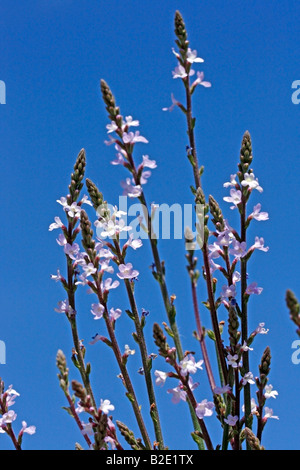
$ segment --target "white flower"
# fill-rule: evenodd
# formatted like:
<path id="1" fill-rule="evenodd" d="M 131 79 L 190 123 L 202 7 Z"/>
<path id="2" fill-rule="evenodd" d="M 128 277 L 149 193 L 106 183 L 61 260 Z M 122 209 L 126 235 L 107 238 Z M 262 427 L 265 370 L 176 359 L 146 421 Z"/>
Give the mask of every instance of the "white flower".
<path id="1" fill-rule="evenodd" d="M 110 412 L 108 411 L 113 411 L 115 409 L 114 405 L 112 405 L 110 401 L 106 399 L 104 400 L 101 399 L 100 409 L 103 413 L 107 415 Z"/>
<path id="2" fill-rule="evenodd" d="M 180 78 L 182 79 L 187 77 L 188 75 L 184 67 L 179 63 L 178 64 L 178 65 L 172 73 L 174 79 L 176 78 Z M 190 76 L 194 75 L 195 71 L 191 69 L 189 73 L 189 77 Z"/>
<path id="3" fill-rule="evenodd" d="M 34 426 L 30 426 L 28 427 L 26 422 L 24 421 L 22 421 L 22 427 L 21 431 L 22 433 L 26 433 L 30 435 L 31 435 L 35 434 L 36 430 L 36 427 Z"/>
<path id="4" fill-rule="evenodd" d="M 240 190 L 237 190 L 233 188 L 230 191 L 230 196 L 228 197 L 224 197 L 223 200 L 230 203 L 233 203 L 233 206 L 230 207 L 230 209 L 235 209 L 241 202 L 242 194 Z"/>
<path id="5" fill-rule="evenodd" d="M 192 64 L 193 63 L 195 62 L 202 63 L 204 62 L 204 59 L 197 57 L 197 52 L 196 50 L 192 50 L 189 48 L 188 47 L 187 54 L 187 61 Z"/>
<path id="6" fill-rule="evenodd" d="M 129 346 L 129 345 L 126 344 L 125 346 L 125 350 L 124 354 L 128 356 L 129 355 L 133 355 L 135 354 L 135 350 L 131 350 Z"/>
<path id="7" fill-rule="evenodd" d="M 267 407 L 264 408 L 265 412 L 264 418 L 268 419 L 272 418 L 273 419 L 279 420 L 279 417 L 278 416 L 274 416 L 273 414 L 273 410 Z"/>
<path id="8" fill-rule="evenodd" d="M 266 399 L 272 398 L 276 399 L 277 395 L 278 397 L 278 392 L 275 390 L 273 390 L 273 386 L 270 384 L 265 386 L 265 391 L 264 395 Z"/>
<path id="9" fill-rule="evenodd" d="M 105 310 L 105 307 L 99 303 L 96 303 L 92 304 L 91 312 L 94 316 L 95 321 L 96 320 L 101 319 Z"/>
<path id="10" fill-rule="evenodd" d="M 202 360 L 201 360 L 196 363 L 195 359 L 193 355 L 189 354 L 180 361 L 179 365 L 181 369 L 181 373 L 184 377 L 185 376 L 190 373 L 193 374 L 197 372 L 197 368 L 203 370 L 202 365 L 204 361 Z"/>
<path id="11" fill-rule="evenodd" d="M 237 364 L 238 359 L 238 355 L 236 353 L 233 357 L 230 353 L 229 355 L 228 353 L 227 358 L 228 365 L 232 367 L 233 368 L 238 368 L 238 362 Z"/>
<path id="12" fill-rule="evenodd" d="M 242 383 L 244 386 L 248 383 L 251 384 L 255 384 L 254 378 L 252 373 L 251 372 L 247 372 L 249 373 L 246 373 L 242 379 Z"/>
<path id="13" fill-rule="evenodd" d="M 244 179 L 241 183 L 241 185 L 245 187 L 248 186 L 250 190 L 251 189 L 256 189 L 260 192 L 263 192 L 263 188 L 260 186 L 259 185 L 257 177 L 255 180 L 255 175 L 252 173 L 245 173 L 244 175 Z"/>
<path id="14" fill-rule="evenodd" d="M 230 182 L 225 182 L 223 185 L 223 187 L 227 188 L 228 187 L 234 187 L 238 184 L 236 180 L 236 174 L 232 174 L 234 175 L 230 175 Z"/>
<path id="15" fill-rule="evenodd" d="M 59 217 L 55 217 L 55 219 L 54 217 L 55 223 L 52 223 L 49 227 L 49 231 L 51 231 L 55 229 L 63 227 L 63 224 L 60 218 Z"/>
<path id="16" fill-rule="evenodd" d="M 202 419 L 205 417 L 211 416 L 213 413 L 214 403 L 212 402 L 208 402 L 207 399 L 206 399 L 199 403 L 197 403 L 196 409 L 195 409 L 197 417 L 200 419 Z"/>
<path id="17" fill-rule="evenodd" d="M 160 370 L 155 370 L 154 375 L 156 376 L 156 380 L 155 381 L 156 385 L 162 386 L 164 385 L 166 380 L 169 375 L 167 372 L 159 371 Z"/>
<path id="18" fill-rule="evenodd" d="M 259 202 L 255 207 L 254 205 L 253 211 L 249 216 L 249 217 L 258 221 L 264 221 L 269 219 L 269 216 L 267 212 L 260 212 L 261 210 L 261 205 Z"/>

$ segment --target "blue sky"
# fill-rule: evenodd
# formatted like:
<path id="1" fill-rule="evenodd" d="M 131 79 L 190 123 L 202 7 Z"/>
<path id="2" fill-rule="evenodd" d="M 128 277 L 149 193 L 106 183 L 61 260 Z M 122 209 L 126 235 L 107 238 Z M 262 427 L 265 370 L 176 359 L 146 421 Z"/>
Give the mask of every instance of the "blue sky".
<path id="1" fill-rule="evenodd" d="M 173 18 L 176 9 L 180 10 L 185 20 L 191 45 L 206 60 L 201 68 L 213 85 L 211 89 L 200 88 L 194 95 L 194 112 L 196 116 L 196 135 L 200 162 L 205 166 L 203 184 L 206 194 L 212 194 L 219 201 L 228 194 L 222 185 L 236 169 L 241 141 L 245 129 L 251 132 L 254 154 L 253 169 L 265 191 L 252 197 L 254 203 L 262 202 L 262 208 L 270 213 L 270 221 L 254 225 L 249 236 L 263 236 L 270 249 L 267 254 L 257 252 L 251 260 L 248 273 L 265 291 L 252 301 L 249 321 L 251 330 L 263 321 L 270 330 L 269 335 L 258 337 L 251 358 L 254 375 L 264 347 L 270 345 L 273 359 L 271 381 L 280 396 L 270 404 L 280 421 L 271 420 L 267 425 L 263 444 L 270 449 L 299 449 L 298 412 L 300 367 L 291 362 L 291 344 L 296 338 L 295 329 L 289 320 L 284 300 L 286 288 L 292 288 L 300 297 L 299 280 L 299 106 L 292 103 L 292 81 L 300 79 L 298 43 L 300 18 L 300 2 L 236 1 L 127 1 L 90 0 L 84 3 L 74 0 L 11 0 L 2 3 L 0 10 L 2 36 L 0 79 L 6 83 L 6 104 L 0 107 L 2 166 L 2 298 L 0 339 L 6 342 L 7 364 L 0 366 L 0 375 L 8 385 L 12 383 L 21 395 L 16 404 L 19 426 L 22 419 L 37 426 L 37 435 L 24 437 L 24 447 L 30 449 L 73 449 L 75 441 L 83 442 L 74 423 L 60 407 L 66 405 L 56 377 L 55 356 L 58 349 L 63 349 L 69 358 L 72 345 L 67 321 L 53 309 L 65 293 L 49 277 L 59 268 L 64 269 L 64 257 L 48 227 L 56 215 L 62 214 L 55 200 L 66 194 L 70 176 L 76 157 L 82 147 L 87 152 L 87 176 L 96 182 L 109 202 L 116 203 L 121 192 L 119 181 L 126 176 L 125 170 L 109 165 L 114 156 L 113 148 L 105 146 L 107 117 L 100 95 L 99 81 L 102 77 L 110 84 L 123 115 L 131 115 L 141 123 L 140 131 L 150 141 L 146 148 L 138 148 L 138 154 L 147 153 L 159 164 L 146 187 L 147 200 L 162 203 L 191 203 L 189 185 L 193 183 L 191 169 L 185 155 L 186 138 L 184 117 L 177 109 L 170 113 L 161 112 L 162 107 L 169 106 L 171 91 L 179 100 L 184 98 L 182 85 L 170 74 L 177 62 L 170 49 L 174 46 Z M 185 349 L 198 349 L 191 335 L 195 326 L 187 294 L 188 286 L 182 241 L 160 243 L 162 258 L 166 260 L 169 290 L 177 295 L 178 321 Z M 125 421 L 136 431 L 127 401 L 116 376 L 117 370 L 108 350 L 100 343 L 88 347 L 87 354 L 93 365 L 92 381 L 99 398 L 109 398 L 115 405 L 115 418 Z M 184 404 L 172 405 L 165 388 L 157 390 L 166 441 L 170 448 L 193 449 L 189 416 Z M 158 287 L 152 279 L 148 267 L 152 262 L 149 247 L 145 244 L 143 251 L 132 255 L 132 261 L 141 273 L 137 294 L 139 305 L 151 311 L 146 334 L 151 344 L 151 323 L 165 320 Z M 89 311 L 90 302 L 83 289 L 79 296 L 82 308 L 79 324 L 80 334 L 86 345 L 101 326 L 96 325 Z M 131 331 L 124 315 L 120 343 L 130 343 Z M 222 206 L 232 225 L 238 226 L 237 214 L 225 202 Z M 204 372 L 196 377 L 200 381 L 199 398 L 207 397 L 207 382 Z M 216 445 L 220 438 L 212 417 L 207 423 Z M 122 309 L 127 308 L 124 290 L 120 289 L 115 298 Z M 136 375 L 136 385 L 142 401 L 144 390 L 141 376 Z M 0 435 L 0 449 L 12 446 L 6 436 Z M 132 358 L 132 374 L 139 368 L 139 357 Z M 154 368 L 162 369 L 166 366 L 160 358 Z M 204 311 L 204 322 L 209 328 L 209 321 Z M 72 377 L 78 378 L 70 363 Z"/>

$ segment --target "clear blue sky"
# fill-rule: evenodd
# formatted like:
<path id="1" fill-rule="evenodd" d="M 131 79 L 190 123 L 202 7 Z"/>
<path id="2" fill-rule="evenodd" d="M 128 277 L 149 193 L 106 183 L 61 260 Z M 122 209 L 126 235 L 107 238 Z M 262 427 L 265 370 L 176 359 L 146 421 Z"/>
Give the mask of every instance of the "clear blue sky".
<path id="1" fill-rule="evenodd" d="M 159 163 L 146 187 L 147 199 L 159 202 L 192 202 L 188 189 L 192 181 L 191 169 L 185 157 L 186 136 L 184 118 L 177 108 L 173 113 L 161 112 L 162 107 L 169 106 L 171 91 L 179 99 L 183 98 L 182 85 L 170 75 L 177 63 L 170 49 L 174 46 L 173 17 L 178 8 L 185 19 L 192 47 L 206 60 L 202 68 L 213 85 L 211 89 L 200 88 L 195 94 L 196 134 L 200 160 L 205 167 L 204 189 L 220 201 L 228 192 L 222 186 L 235 171 L 243 132 L 248 129 L 251 133 L 254 153 L 253 169 L 265 191 L 254 197 L 270 215 L 270 221 L 256 224 L 250 234 L 263 236 L 270 249 L 268 253 L 256 253 L 249 266 L 251 278 L 264 288 L 263 294 L 251 302 L 250 328 L 254 329 L 263 320 L 271 333 L 257 339 L 251 358 L 254 375 L 264 347 L 270 345 L 273 359 L 271 381 L 280 396 L 270 404 L 280 421 L 270 420 L 265 431 L 264 444 L 269 449 L 299 449 L 299 379 L 300 367 L 291 363 L 291 343 L 296 338 L 295 329 L 289 320 L 284 300 L 286 288 L 292 288 L 300 297 L 299 278 L 299 129 L 300 107 L 291 103 L 292 81 L 300 79 L 299 40 L 300 6 L 298 1 L 281 2 L 259 1 L 148 1 L 90 0 L 83 3 L 75 0 L 7 0 L 1 2 L 0 13 L 1 40 L 0 79 L 6 83 L 6 105 L 0 105 L 2 224 L 1 340 L 5 341 L 7 349 L 7 365 L 0 365 L 0 375 L 8 385 L 12 383 L 21 395 L 16 404 L 19 426 L 22 419 L 37 426 L 37 435 L 24 437 L 24 447 L 30 449 L 72 449 L 75 441 L 83 442 L 74 422 L 60 407 L 66 405 L 56 377 L 55 356 L 59 347 L 70 357 L 71 341 L 67 321 L 53 309 L 64 296 L 62 288 L 49 279 L 51 274 L 64 267 L 64 257 L 48 227 L 55 215 L 62 215 L 56 199 L 65 195 L 76 156 L 83 146 L 87 153 L 87 175 L 96 182 L 110 202 L 117 203 L 120 191 L 119 180 L 125 178 L 125 172 L 109 165 L 114 156 L 113 148 L 104 146 L 107 120 L 99 89 L 99 81 L 102 77 L 110 84 L 123 113 L 141 121 L 141 133 L 148 138 L 147 153 Z M 116 406 L 114 417 L 124 421 L 135 430 L 129 407 L 118 379 L 114 361 L 104 345 L 88 346 L 89 339 L 102 327 L 92 319 L 84 291 L 80 295 L 82 310 L 79 322 L 80 334 L 88 348 L 87 355 L 93 364 L 92 381 L 99 398 L 109 398 Z M 169 289 L 177 295 L 178 320 L 185 349 L 198 349 L 191 335 L 194 323 L 188 296 L 188 284 L 182 242 L 161 243 L 162 255 L 166 260 Z M 191 449 L 195 446 L 190 438 L 190 421 L 185 404 L 172 405 L 166 391 L 168 385 L 156 391 L 161 405 L 166 441 L 171 448 Z M 146 335 L 151 343 L 151 323 L 166 320 L 157 286 L 152 280 L 148 267 L 152 261 L 149 248 L 145 245 L 143 253 L 133 253 L 132 260 L 141 273 L 137 295 L 140 306 L 151 310 Z M 203 388 L 198 390 L 201 399 L 208 395 L 207 380 L 204 371 L 196 376 Z M 206 421 L 216 444 L 220 441 L 217 429 L 212 418 Z M 132 344 L 124 316 L 121 342 Z M 231 216 L 231 225 L 238 224 L 237 215 L 224 204 L 224 213 Z M 115 294 L 121 308 L 126 309 L 125 291 Z M 11 446 L 6 435 L 0 435 L 0 450 Z M 137 388 L 142 398 L 144 390 L 141 376 L 136 375 Z M 137 355 L 132 361 L 132 373 L 140 366 Z M 154 368 L 165 370 L 164 362 L 158 358 Z M 73 379 L 78 377 L 70 362 Z"/>

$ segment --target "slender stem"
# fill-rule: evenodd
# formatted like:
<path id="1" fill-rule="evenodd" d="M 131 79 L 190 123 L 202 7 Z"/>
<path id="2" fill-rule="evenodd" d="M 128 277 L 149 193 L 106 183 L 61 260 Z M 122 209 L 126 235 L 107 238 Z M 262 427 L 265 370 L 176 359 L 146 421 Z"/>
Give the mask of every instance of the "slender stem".
<path id="1" fill-rule="evenodd" d="M 95 410 L 97 409 L 97 405 L 94 396 L 90 382 L 88 374 L 86 372 L 86 368 L 81 348 L 80 343 L 77 326 L 76 318 L 75 314 L 70 317 L 68 317 L 71 328 L 72 336 L 77 359 L 79 366 L 79 370 L 84 386 L 92 401 Z M 69 306 L 73 309 L 74 313 L 76 311 L 75 304 L 75 292 L 76 288 L 74 284 L 74 269 L 71 262 L 70 258 L 66 255 L 67 259 L 67 272 L 68 294 L 68 298 Z M 72 231 L 72 227 L 70 223 L 69 231 Z"/>
<path id="2" fill-rule="evenodd" d="M 173 364 L 175 368 L 180 380 L 185 387 L 187 395 L 188 398 L 190 403 L 194 410 L 195 411 L 197 407 L 197 402 L 191 389 L 188 383 L 188 379 L 187 378 L 182 376 L 180 368 L 177 363 Z M 212 443 L 206 426 L 204 420 L 197 417 L 199 425 L 201 429 L 202 436 L 207 448 L 207 450 L 214 450 L 213 444 Z"/>
<path id="3" fill-rule="evenodd" d="M 235 414 L 238 418 L 238 420 L 236 424 L 238 430 L 234 438 L 234 449 L 236 450 L 240 450 L 240 436 L 239 431 L 240 411 L 240 396 L 239 375 L 239 370 L 235 368 L 235 385 L 236 389 L 235 398 Z"/>
<path id="4" fill-rule="evenodd" d="M 100 286 L 99 281 L 96 281 L 97 293 L 98 298 L 100 303 L 105 306 L 105 311 L 103 315 L 111 342 L 111 346 L 115 356 L 120 369 L 125 386 L 130 396 L 129 398 L 133 408 L 137 421 L 140 431 L 144 440 L 145 445 L 148 450 L 152 449 L 151 443 L 140 409 L 131 380 L 121 354 L 117 340 L 115 334 L 113 326 L 110 320 L 106 304 L 103 300 Z"/>
<path id="5" fill-rule="evenodd" d="M 194 310 L 196 322 L 198 336 L 206 369 L 210 386 L 213 393 L 216 386 L 208 354 L 206 346 L 205 337 L 203 333 L 200 316 L 197 296 L 196 291 L 196 283 L 191 279 L 192 294 Z"/>
<path id="6" fill-rule="evenodd" d="M 206 276 L 206 280 L 208 297 L 210 308 L 211 317 L 216 343 L 217 348 L 223 376 L 225 383 L 227 383 L 227 377 L 228 373 L 227 368 L 220 331 L 218 321 L 217 313 L 215 305 L 212 284 L 208 254 L 208 250 L 206 242 L 204 242 L 202 250 L 203 252 L 204 261 Z"/>
<path id="7" fill-rule="evenodd" d="M 247 300 L 245 294 L 247 287 L 247 262 L 245 258 L 241 258 L 241 319 L 242 341 L 242 345 L 248 338 L 248 323 Z M 244 388 L 245 416 L 245 426 L 252 430 L 251 407 L 251 398 L 250 385 L 251 384 L 247 383 Z M 241 222 L 241 242 L 246 242 L 246 204 L 245 199 L 243 194 L 242 197 Z M 246 375 L 249 371 L 249 355 L 248 351 L 243 351 L 243 367 Z"/>
<path id="8" fill-rule="evenodd" d="M 164 449 L 163 437 L 160 422 L 156 399 L 151 376 L 151 368 L 149 365 L 149 358 L 146 345 L 144 334 L 139 315 L 133 290 L 132 286 L 129 279 L 124 279 L 125 284 L 135 324 L 137 337 L 142 359 L 144 374 L 148 393 L 149 403 L 150 401 L 151 416 L 153 421 L 156 439 L 159 444 L 159 449 Z M 124 264 L 124 258 L 121 252 L 119 244 L 116 239 L 114 242 L 115 248 L 117 252 L 118 259 L 120 263 Z"/>
<path id="9" fill-rule="evenodd" d="M 205 267 L 207 288 L 210 307 L 211 318 L 221 365 L 223 377 L 226 383 L 227 375 L 227 369 L 218 322 L 217 313 L 215 306 L 212 287 L 208 254 L 208 249 L 206 243 L 204 243 L 202 249 Z M 191 97 L 189 76 L 183 80 L 186 92 L 186 113 L 188 132 L 189 142 L 193 159 L 193 170 L 196 189 L 201 188 L 201 184 L 198 160 L 196 148 L 192 112 L 192 101 Z"/>
<path id="10" fill-rule="evenodd" d="M 70 408 L 71 411 L 76 423 L 80 430 L 82 432 L 84 429 L 79 418 L 74 405 L 73 401 L 68 392 L 67 391 L 66 395 Z M 92 443 L 87 434 L 85 433 L 84 432 L 83 436 L 89 447 L 90 448 L 92 444 Z"/>

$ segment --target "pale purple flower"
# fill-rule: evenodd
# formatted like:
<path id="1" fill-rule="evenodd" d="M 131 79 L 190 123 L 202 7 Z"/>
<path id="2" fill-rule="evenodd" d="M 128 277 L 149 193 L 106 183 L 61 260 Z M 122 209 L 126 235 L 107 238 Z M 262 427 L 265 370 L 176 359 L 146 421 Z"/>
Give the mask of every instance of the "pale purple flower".
<path id="1" fill-rule="evenodd" d="M 71 259 L 76 260 L 76 258 L 80 250 L 80 248 L 78 244 L 77 243 L 73 243 L 72 245 L 68 243 L 67 242 L 64 246 L 64 253 L 70 257 Z"/>
<path id="2" fill-rule="evenodd" d="M 243 344 L 241 347 L 241 351 L 245 352 L 249 351 L 253 351 L 253 348 L 250 348 L 247 344 L 245 340 Z"/>
<path id="3" fill-rule="evenodd" d="M 191 50 L 191 48 L 188 48 L 186 57 L 188 58 L 186 60 L 191 64 L 195 62 L 199 63 L 203 63 L 204 61 L 205 60 L 197 56 L 197 51 L 195 50 Z"/>
<path id="4" fill-rule="evenodd" d="M 234 175 L 230 175 L 230 182 L 225 182 L 223 185 L 223 187 L 227 188 L 228 187 L 234 187 L 238 184 L 236 180 L 236 174 L 232 174 Z"/>
<path id="5" fill-rule="evenodd" d="M 135 354 L 135 350 L 133 348 L 133 350 L 129 347 L 130 346 L 126 344 L 125 346 L 125 350 L 124 353 L 126 356 L 133 355 Z"/>
<path id="6" fill-rule="evenodd" d="M 77 217 L 78 219 L 80 216 L 81 210 L 82 210 L 80 206 L 75 202 L 74 202 L 70 205 L 68 205 L 64 207 L 64 208 L 67 213 L 69 217 L 73 218 Z"/>
<path id="7" fill-rule="evenodd" d="M 201 85 L 207 88 L 212 86 L 210 82 L 202 80 L 204 79 L 204 72 L 201 71 L 200 73 L 198 70 L 197 75 L 197 79 L 192 83 L 191 87 L 193 88 L 198 85 Z"/>
<path id="8" fill-rule="evenodd" d="M 233 355 L 229 354 L 228 353 L 227 358 L 228 365 L 232 367 L 233 368 L 238 368 L 239 366 L 237 362 L 238 360 L 238 355 L 236 354 L 232 356 Z"/>
<path id="9" fill-rule="evenodd" d="M 154 160 L 150 160 L 148 155 L 143 155 L 142 158 L 143 158 L 143 162 L 142 163 L 143 167 L 147 167 L 151 169 L 155 169 L 157 166 L 156 161 Z"/>
<path id="10" fill-rule="evenodd" d="M 236 286 L 235 285 L 227 286 L 229 285 L 225 285 L 222 287 L 221 298 L 235 298 L 237 294 L 236 290 Z"/>
<path id="11" fill-rule="evenodd" d="M 181 373 L 184 377 L 188 374 L 193 374 L 197 372 L 197 368 L 203 370 L 202 365 L 204 361 L 202 360 L 201 360 L 196 363 L 195 359 L 193 355 L 189 354 L 182 359 L 179 364 L 181 371 Z"/>
<path id="12" fill-rule="evenodd" d="M 196 414 L 199 419 L 204 419 L 202 418 L 207 417 L 212 416 L 213 412 L 214 404 L 215 403 L 207 401 L 207 399 L 205 399 L 201 402 L 196 404 L 198 405 L 197 406 L 195 410 Z"/>
<path id="13" fill-rule="evenodd" d="M 112 278 L 108 278 L 101 282 L 101 290 L 104 291 L 108 291 L 110 290 L 118 287 L 120 283 L 116 279 L 113 283 L 112 280 Z"/>
<path id="14" fill-rule="evenodd" d="M 121 309 L 117 308 L 117 309 L 112 308 L 111 307 L 109 316 L 111 321 L 115 321 L 120 317 L 122 313 Z"/>
<path id="15" fill-rule="evenodd" d="M 108 130 L 108 134 L 113 132 L 117 130 L 118 129 L 118 125 L 114 122 L 116 121 L 110 121 L 112 122 L 106 125 L 106 129 Z"/>
<path id="16" fill-rule="evenodd" d="M 265 391 L 264 395 L 266 399 L 272 398 L 276 399 L 277 395 L 278 397 L 278 392 L 275 390 L 273 390 L 273 386 L 270 384 L 265 386 Z"/>
<path id="17" fill-rule="evenodd" d="M 172 400 L 171 398 L 172 403 L 176 404 L 180 402 L 181 400 L 186 401 L 186 392 L 179 386 L 172 389 L 168 389 L 167 392 L 167 393 L 172 394 Z"/>
<path id="18" fill-rule="evenodd" d="M 113 273 L 114 272 L 114 268 L 113 267 L 109 265 L 110 261 L 110 259 L 104 259 L 106 260 L 101 260 L 99 263 L 101 268 L 101 272 Z"/>
<path id="19" fill-rule="evenodd" d="M 208 245 L 208 248 L 210 252 L 209 255 L 209 259 L 215 259 L 220 257 L 222 253 L 222 250 L 221 250 L 219 245 L 215 242 L 212 244 Z"/>
<path id="20" fill-rule="evenodd" d="M 101 399 L 100 408 L 99 408 L 103 413 L 107 415 L 111 410 L 112 412 L 115 408 L 114 405 L 112 405 L 110 401 L 106 399 L 104 400 Z"/>
<path id="21" fill-rule="evenodd" d="M 244 175 L 244 179 L 241 183 L 241 185 L 245 187 L 249 187 L 249 189 L 256 189 L 260 192 L 263 192 L 263 188 L 260 186 L 259 185 L 257 177 L 255 180 L 255 175 L 252 173 L 245 173 Z"/>
<path id="22" fill-rule="evenodd" d="M 1 419 L 2 424 L 9 424 L 16 420 L 17 416 L 17 414 L 12 410 L 7 411 L 9 412 L 4 413 Z"/>
<path id="23" fill-rule="evenodd" d="M 180 104 L 175 98 L 172 92 L 171 97 L 172 105 L 170 107 L 166 107 L 162 108 L 163 111 L 167 111 L 171 112 L 176 107 L 174 106 L 179 106 Z"/>
<path id="24" fill-rule="evenodd" d="M 219 395 L 225 394 L 230 392 L 233 389 L 228 385 L 221 387 L 215 387 L 213 391 L 214 394 Z"/>
<path id="25" fill-rule="evenodd" d="M 190 76 L 194 75 L 195 72 L 192 68 L 189 72 L 189 74 L 187 74 L 187 73 L 184 67 L 179 63 L 178 64 L 178 65 L 172 73 L 174 79 L 179 78 L 183 79 L 187 77 L 189 75 Z"/>
<path id="26" fill-rule="evenodd" d="M 115 160 L 112 160 L 111 163 L 113 165 L 117 165 L 124 164 L 124 158 L 121 153 L 118 152 Z"/>
<path id="27" fill-rule="evenodd" d="M 273 410 L 267 407 L 265 407 L 264 410 L 265 412 L 264 419 L 270 419 L 270 418 L 274 419 L 279 420 L 279 417 L 278 416 L 274 416 L 273 411 Z"/>
<path id="28" fill-rule="evenodd" d="M 255 242 L 253 246 L 251 247 L 257 249 L 261 251 L 267 252 L 269 249 L 269 247 L 265 247 L 264 244 L 264 239 L 261 237 L 255 237 Z"/>
<path id="29" fill-rule="evenodd" d="M 260 323 L 258 327 L 256 328 L 255 333 L 258 334 L 267 334 L 269 331 L 269 329 L 265 329 L 265 327 L 264 329 L 265 323 Z"/>
<path id="30" fill-rule="evenodd" d="M 10 385 L 6 391 L 1 395 L 1 399 L 3 399 L 3 396 L 5 393 L 6 397 L 6 406 L 9 407 L 14 405 L 15 403 L 15 399 L 21 395 L 11 387 L 13 387 L 13 385 Z"/>
<path id="31" fill-rule="evenodd" d="M 86 423 L 82 422 L 81 424 L 83 429 L 81 431 L 83 435 L 87 435 L 91 436 L 94 435 L 93 427 L 93 422 Z"/>
<path id="32" fill-rule="evenodd" d="M 26 421 L 22 421 L 22 428 L 20 432 L 20 433 L 24 434 L 22 433 L 26 433 L 30 435 L 31 435 L 35 434 L 36 430 L 36 427 L 34 426 L 27 426 L 27 425 Z"/>
<path id="33" fill-rule="evenodd" d="M 63 226 L 63 224 L 60 218 L 59 217 L 55 217 L 55 219 L 54 217 L 55 223 L 52 223 L 49 227 L 49 231 L 51 231 L 58 228 L 62 228 Z"/>
<path id="34" fill-rule="evenodd" d="M 57 269 L 57 275 L 51 275 L 51 279 L 54 280 L 55 280 L 55 282 L 61 281 L 62 279 L 62 275 L 61 277 L 60 271 L 61 270 Z"/>
<path id="35" fill-rule="evenodd" d="M 128 246 L 129 246 L 135 250 L 141 247 L 142 245 L 143 244 L 141 239 L 134 239 L 134 234 L 130 234 L 129 238 L 125 245 Z"/>
<path id="36" fill-rule="evenodd" d="M 101 319 L 103 316 L 104 310 L 105 312 L 105 307 L 99 303 L 93 303 L 91 306 L 91 312 L 94 316 L 94 319 L 97 320 Z"/>
<path id="37" fill-rule="evenodd" d="M 148 143 L 148 141 L 145 137 L 141 136 L 139 131 L 134 132 L 136 133 L 130 132 L 128 133 L 124 132 L 123 135 L 123 142 L 127 144 L 134 144 L 138 142 L 147 143 Z"/>
<path id="38" fill-rule="evenodd" d="M 242 385 L 244 386 L 248 383 L 253 385 L 254 383 L 255 385 L 254 377 L 252 373 L 250 372 L 249 372 L 245 374 L 242 379 Z"/>
<path id="39" fill-rule="evenodd" d="M 239 242 L 236 240 L 234 240 L 232 244 L 230 250 L 229 248 L 229 253 L 235 257 L 237 259 L 243 258 L 247 253 L 246 242 Z"/>
<path id="40" fill-rule="evenodd" d="M 67 243 L 67 241 L 64 234 L 62 233 L 61 232 L 58 236 L 58 238 L 56 240 L 58 244 L 58 245 L 63 246 L 65 246 Z"/>
<path id="41" fill-rule="evenodd" d="M 71 306 L 69 304 L 68 300 L 66 300 L 58 302 L 58 308 L 55 308 L 54 310 L 59 313 L 65 313 L 69 315 L 71 315 L 75 313 L 75 312 Z"/>
<path id="42" fill-rule="evenodd" d="M 264 221 L 269 219 L 269 216 L 267 212 L 261 212 L 261 205 L 259 202 L 258 204 L 254 206 L 253 211 L 249 216 L 249 218 L 254 219 L 258 221 Z"/>
<path id="43" fill-rule="evenodd" d="M 148 179 L 151 175 L 151 171 L 143 171 L 140 178 L 140 184 L 146 184 Z"/>
<path id="44" fill-rule="evenodd" d="M 237 284 L 235 283 L 240 282 L 241 278 L 241 274 L 237 271 L 235 271 L 232 276 L 232 280 L 233 284 Z"/>
<path id="45" fill-rule="evenodd" d="M 97 234 L 102 227 L 103 229 L 100 234 L 103 237 L 108 237 L 113 238 L 115 235 L 120 233 L 124 231 L 130 231 L 131 227 L 130 226 L 126 226 L 125 223 L 124 219 L 122 219 L 118 221 L 110 219 L 108 222 L 102 222 L 98 221 L 98 222 L 94 224 L 97 226 Z"/>
<path id="46" fill-rule="evenodd" d="M 158 370 L 155 370 L 154 374 L 156 378 L 155 381 L 156 385 L 161 386 L 163 386 L 164 385 L 166 380 L 169 375 L 169 373 Z"/>
<path id="47" fill-rule="evenodd" d="M 121 279 L 131 279 L 136 278 L 139 274 L 139 272 L 138 271 L 133 269 L 133 267 L 131 263 L 127 263 L 126 265 L 124 264 L 120 264 L 119 267 L 119 273 L 117 273 L 117 276 Z"/>
<path id="48" fill-rule="evenodd" d="M 235 426 L 239 419 L 238 416 L 233 416 L 229 414 L 224 420 L 224 422 L 228 424 L 228 425 L 233 427 L 234 426 Z"/>
<path id="49" fill-rule="evenodd" d="M 82 204 L 86 204 L 92 206 L 92 202 L 89 200 L 87 195 L 83 195 L 83 197 L 81 199 L 80 203 Z"/>
<path id="50" fill-rule="evenodd" d="M 234 205 L 229 208 L 234 209 L 241 203 L 242 194 L 240 190 L 237 190 L 233 188 L 230 191 L 230 196 L 222 198 L 225 201 L 233 204 Z"/>
<path id="51" fill-rule="evenodd" d="M 260 295 L 263 290 L 263 288 L 261 287 L 257 287 L 257 283 L 253 282 L 254 283 L 249 284 L 245 292 L 248 295 L 257 294 L 255 295 Z"/>
<path id="52" fill-rule="evenodd" d="M 135 198 L 140 196 L 142 193 L 142 187 L 139 185 L 133 185 L 130 179 L 131 178 L 126 178 L 126 180 L 125 181 L 121 181 L 121 187 L 124 189 L 123 194 L 131 198 Z"/>
<path id="53" fill-rule="evenodd" d="M 134 126 L 132 127 L 136 127 L 140 124 L 138 120 L 133 120 L 132 116 L 126 116 L 125 118 L 125 122 L 122 126 L 123 131 L 126 127 L 128 128 Z"/>
<path id="54" fill-rule="evenodd" d="M 210 261 L 210 272 L 212 275 L 215 271 L 220 269 L 221 267 L 221 265 L 216 264 L 213 260 L 213 259 L 208 260 Z"/>

